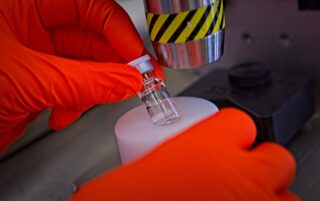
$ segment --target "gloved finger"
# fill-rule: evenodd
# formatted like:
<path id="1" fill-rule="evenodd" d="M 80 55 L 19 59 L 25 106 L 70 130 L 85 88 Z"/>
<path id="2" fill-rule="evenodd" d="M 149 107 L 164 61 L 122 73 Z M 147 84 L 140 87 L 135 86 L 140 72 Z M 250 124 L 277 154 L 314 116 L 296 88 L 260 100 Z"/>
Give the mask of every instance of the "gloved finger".
<path id="1" fill-rule="evenodd" d="M 247 149 L 252 146 L 256 136 L 256 129 L 255 125 L 253 121 L 247 114 L 240 110 L 233 108 L 227 108 L 221 110 L 216 114 L 190 128 L 185 132 L 189 135 L 192 135 L 192 138 L 200 137 L 209 140 L 209 138 L 212 142 L 219 143 L 230 144 L 234 146 L 238 146 L 244 149 Z"/>
<path id="2" fill-rule="evenodd" d="M 165 80 L 165 75 L 163 71 L 162 70 L 161 66 L 155 59 L 151 57 L 151 62 L 154 68 L 154 73 L 155 75 L 163 80 Z"/>
<path id="3" fill-rule="evenodd" d="M 60 25 L 75 24 L 81 23 L 91 28 L 99 33 L 103 33 L 109 42 L 125 61 L 126 63 L 131 61 L 142 55 L 144 48 L 143 42 L 126 12 L 113 0 L 104 0 L 106 1 L 96 0 L 67 1 L 63 0 L 51 0 L 47 1 L 39 1 L 37 2 L 41 18 L 44 25 L 49 29 Z"/>
<path id="4" fill-rule="evenodd" d="M 88 108 L 94 105 L 115 102 L 127 99 L 136 95 L 141 90 L 142 84 L 142 76 L 136 69 L 124 64 L 109 63 L 97 62 L 79 61 L 60 58 L 50 59 L 54 62 L 55 70 L 50 85 L 52 85 L 50 93 L 52 96 L 50 100 L 53 107 L 71 108 L 69 109 L 79 110 L 79 107 L 84 108 Z"/>
<path id="5" fill-rule="evenodd" d="M 287 190 L 289 186 L 292 182 L 294 178 L 296 170 L 296 164 L 294 159 L 292 155 L 284 148 L 279 145 L 271 143 L 263 143 L 254 149 L 250 151 L 250 157 L 253 164 L 255 168 L 250 169 L 250 174 L 255 175 L 259 175 L 259 179 L 261 184 L 265 186 L 265 188 L 273 188 L 269 190 L 271 190 L 277 193 L 280 193 Z"/>
<path id="6" fill-rule="evenodd" d="M 84 59 L 93 59 L 99 61 L 105 61 L 117 63 L 124 63 L 124 61 L 109 43 L 103 35 L 82 26 L 60 26 L 51 30 L 52 41 L 53 43 L 56 55 L 63 56 L 72 57 L 76 57 Z M 165 76 L 160 66 L 150 53 L 146 49 L 144 54 L 150 55 L 151 61 L 154 67 L 154 74 L 164 80 Z"/>
<path id="7" fill-rule="evenodd" d="M 67 127 L 80 117 L 82 113 L 82 111 L 74 111 L 69 109 L 63 108 L 53 108 L 50 115 L 49 120 L 49 127 L 55 130 L 61 130 Z"/>
<path id="8" fill-rule="evenodd" d="M 152 65 L 153 65 L 154 69 L 154 73 L 155 75 L 163 80 L 165 80 L 165 75 L 163 71 L 162 72 L 162 68 L 161 66 L 150 53 L 150 52 L 146 50 L 145 49 L 144 54 L 148 54 L 150 56 Z"/>
<path id="9" fill-rule="evenodd" d="M 289 192 L 285 192 L 279 195 L 279 196 L 282 201 L 301 201 L 302 199 L 300 197 L 293 193 Z"/>
<path id="10" fill-rule="evenodd" d="M 142 76 L 136 69 L 128 65 L 124 64 L 101 62 L 96 62 L 73 60 L 37 52 L 24 47 L 14 48 L 11 49 L 9 43 L 8 50 L 2 52 L 13 68 L 9 69 L 6 68 L 2 69 L 5 74 L 9 74 L 11 81 L 19 90 L 23 92 L 23 101 L 14 104 L 22 105 L 18 107 L 27 108 L 28 111 L 41 111 L 46 108 L 52 108 L 56 107 L 63 108 L 69 108 L 73 110 L 78 110 L 80 106 L 87 108 L 97 104 L 109 103 L 124 100 L 134 96 L 142 89 Z"/>
<path id="11" fill-rule="evenodd" d="M 122 59 L 109 43 L 103 35 L 84 26 L 75 25 L 73 26 L 61 26 L 51 29 L 52 42 L 55 50 L 55 54 L 60 56 L 73 57 L 84 59 L 93 59 L 97 61 L 105 61 L 117 63 L 123 63 Z"/>

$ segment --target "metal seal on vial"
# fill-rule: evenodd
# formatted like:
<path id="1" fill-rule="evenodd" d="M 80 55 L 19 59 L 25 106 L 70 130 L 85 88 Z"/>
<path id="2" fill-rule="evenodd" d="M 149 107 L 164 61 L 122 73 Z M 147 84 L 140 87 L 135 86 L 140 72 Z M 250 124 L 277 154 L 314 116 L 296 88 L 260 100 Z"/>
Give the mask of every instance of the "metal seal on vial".
<path id="1" fill-rule="evenodd" d="M 153 73 L 153 67 L 149 56 L 145 55 L 129 63 L 128 64 L 134 67 L 142 74 L 143 80 L 143 85 L 142 89 L 139 94 L 140 98 L 145 105 L 152 122 L 156 125 L 161 126 L 169 125 L 178 121 L 180 117 L 180 115 L 176 108 L 176 107 L 164 83 L 160 78 L 156 77 Z"/>
<path id="2" fill-rule="evenodd" d="M 221 58 L 223 54 L 224 40 L 224 30 L 225 26 L 224 7 L 223 0 L 144 0 L 146 13 L 147 23 L 150 39 L 152 43 L 160 64 L 175 69 L 193 68 L 214 62 Z"/>

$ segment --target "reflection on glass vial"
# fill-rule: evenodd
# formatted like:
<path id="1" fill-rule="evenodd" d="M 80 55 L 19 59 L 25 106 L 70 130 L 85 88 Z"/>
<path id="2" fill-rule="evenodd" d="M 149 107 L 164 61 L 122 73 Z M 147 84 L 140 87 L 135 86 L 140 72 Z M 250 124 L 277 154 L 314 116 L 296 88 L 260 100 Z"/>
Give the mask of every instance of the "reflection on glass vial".
<path id="1" fill-rule="evenodd" d="M 145 104 L 152 121 L 156 125 L 162 126 L 171 124 L 178 121 L 180 116 L 170 96 L 164 83 L 161 79 L 154 76 L 152 72 L 148 72 L 143 74 L 144 81 L 144 85 L 139 95 L 141 99 Z"/>
<path id="2" fill-rule="evenodd" d="M 153 73 L 154 68 L 149 56 L 150 55 L 144 55 L 132 61 L 128 64 L 136 68 L 142 75 L 144 83 L 143 82 L 143 87 L 139 95 L 141 99 L 145 104 L 149 114 L 152 121 L 155 125 L 163 126 L 171 124 L 178 121 L 180 116 L 170 96 L 164 83 L 160 78 L 156 77 Z"/>

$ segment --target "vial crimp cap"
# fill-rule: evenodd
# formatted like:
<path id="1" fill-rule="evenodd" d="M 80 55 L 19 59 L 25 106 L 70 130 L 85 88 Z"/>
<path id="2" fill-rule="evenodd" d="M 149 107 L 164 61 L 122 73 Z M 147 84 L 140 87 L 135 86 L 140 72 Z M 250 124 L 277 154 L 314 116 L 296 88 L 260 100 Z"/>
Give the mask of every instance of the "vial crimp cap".
<path id="1" fill-rule="evenodd" d="M 149 72 L 153 70 L 153 66 L 150 60 L 151 59 L 149 55 L 145 55 L 143 56 L 138 58 L 128 63 L 128 65 L 135 67 L 141 74 L 143 74 L 147 72 Z"/>

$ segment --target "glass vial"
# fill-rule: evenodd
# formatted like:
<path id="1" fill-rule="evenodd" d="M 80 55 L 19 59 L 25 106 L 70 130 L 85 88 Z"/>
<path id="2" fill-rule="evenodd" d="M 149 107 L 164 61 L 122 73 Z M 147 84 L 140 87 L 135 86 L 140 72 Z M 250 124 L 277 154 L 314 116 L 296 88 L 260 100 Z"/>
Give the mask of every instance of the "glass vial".
<path id="1" fill-rule="evenodd" d="M 178 121 L 180 117 L 180 115 L 176 108 L 176 107 L 163 81 L 159 78 L 154 75 L 152 63 L 150 62 L 150 58 L 147 54 L 129 63 L 129 65 L 133 66 L 142 73 L 143 81 L 144 81 L 142 90 L 139 94 L 140 98 L 145 105 L 152 122 L 156 125 L 161 126 L 169 125 Z"/>

